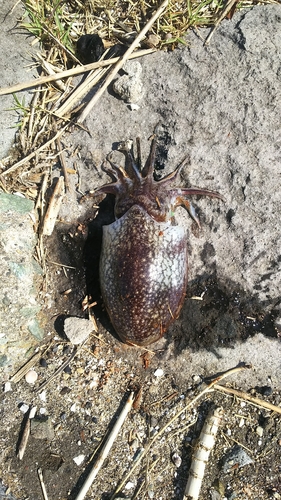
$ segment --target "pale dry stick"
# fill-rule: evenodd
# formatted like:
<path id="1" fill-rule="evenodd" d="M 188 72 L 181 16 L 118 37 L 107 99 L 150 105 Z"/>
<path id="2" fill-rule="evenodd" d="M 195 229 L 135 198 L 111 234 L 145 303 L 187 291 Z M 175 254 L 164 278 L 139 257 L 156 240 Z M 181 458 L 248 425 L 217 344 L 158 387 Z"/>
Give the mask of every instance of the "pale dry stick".
<path id="1" fill-rule="evenodd" d="M 122 57 L 115 65 L 110 72 L 103 83 L 94 96 L 84 109 L 77 121 L 78 123 L 82 123 L 88 115 L 96 103 L 112 81 L 118 72 L 129 58 L 132 53 L 139 44 L 142 39 L 143 39 L 147 32 L 152 26 L 157 19 L 162 15 L 168 5 L 169 0 L 164 0 L 160 6 L 151 18 L 138 35 Z"/>
<path id="2" fill-rule="evenodd" d="M 53 75 L 59 72 L 60 74 L 60 71 L 57 67 L 55 71 L 55 67 L 49 62 L 44 59 L 40 53 L 37 53 L 37 56 L 42 65 L 43 68 L 48 75 Z M 64 82 L 63 83 L 61 79 L 57 80 L 55 80 L 55 84 L 59 90 L 61 90 L 63 93 L 66 89 L 66 86 Z"/>
<path id="3" fill-rule="evenodd" d="M 94 69 L 112 65 L 119 61 L 121 57 L 115 57 L 110 59 L 99 61 L 85 65 L 73 68 L 69 70 L 65 70 L 53 75 L 50 75 L 37 78 L 24 83 L 19 83 L 14 85 L 10 87 L 0 88 L 0 95 L 11 94 L 25 89 L 34 87 L 58 80 L 64 78 L 84 73 Z M 130 55 L 129 59 L 133 59 L 147 55 L 153 53 L 157 51 L 157 49 L 142 49 Z"/>
<path id="4" fill-rule="evenodd" d="M 223 386 L 219 384 L 215 384 L 214 389 L 225 393 L 234 395 L 244 400 L 246 400 L 253 404 L 260 406 L 267 409 L 275 412 L 281 414 L 281 407 L 279 407 L 270 403 L 260 399 L 252 396 L 242 391 L 241 391 Z"/>
<path id="5" fill-rule="evenodd" d="M 86 480 L 77 496 L 75 500 L 83 500 L 85 497 L 95 478 L 103 464 L 105 459 L 106 459 L 111 448 L 126 418 L 132 407 L 134 399 L 134 394 L 135 393 L 131 392 L 129 397 L 113 428 L 101 449 L 98 457 Z"/>
<path id="6" fill-rule="evenodd" d="M 39 360 L 42 355 L 43 354 L 39 351 L 31 357 L 10 379 L 10 382 L 14 382 L 15 383 L 19 382 L 25 375 Z"/>
<path id="7" fill-rule="evenodd" d="M 37 408 L 36 406 L 34 407 L 30 406 L 26 420 L 25 426 L 22 434 L 21 439 L 18 450 L 17 456 L 21 461 L 23 457 L 26 449 L 26 448 L 30 434 L 30 420 L 35 416 Z"/>
<path id="8" fill-rule="evenodd" d="M 82 83 L 77 87 L 60 107 L 55 112 L 56 116 L 61 117 L 65 116 L 74 106 L 77 101 L 82 99 L 86 93 L 98 83 L 98 82 L 104 75 L 108 70 L 108 68 L 101 68 L 103 69 L 98 69 L 89 75 L 88 76 L 83 83 Z"/>
<path id="9" fill-rule="evenodd" d="M 145 447 L 141 453 L 131 469 L 124 478 L 116 489 L 112 496 L 111 495 L 110 500 L 114 500 L 119 491 L 121 490 L 141 461 L 148 452 L 154 443 L 166 430 L 183 412 L 187 410 L 191 407 L 200 399 L 207 393 L 212 390 L 215 384 L 220 381 L 229 376 L 239 372 L 243 370 L 252 368 L 252 366 L 250 365 L 243 364 L 227 371 L 219 376 L 214 380 L 204 389 L 192 400 L 174 415 L 170 421 L 166 424 L 160 430 Z"/>
<path id="10" fill-rule="evenodd" d="M 223 408 L 217 408 L 208 415 L 206 419 L 199 437 L 195 452 L 193 456 L 186 488 L 185 493 L 187 500 L 198 500 L 203 478 L 204 478 L 205 467 L 208 461 L 210 453 L 214 446 L 216 434 L 223 415 Z"/>
<path id="11" fill-rule="evenodd" d="M 13 165 L 1 174 L 2 175 L 4 176 L 16 170 L 27 162 L 33 158 L 42 151 L 50 146 L 57 138 L 61 136 L 68 126 L 68 124 L 67 124 L 54 135 L 50 140 L 43 144 L 37 149 L 21 160 Z"/>
<path id="12" fill-rule="evenodd" d="M 222 21 L 227 15 L 238 0 L 229 0 L 226 4 L 221 14 L 215 23 L 209 34 L 206 39 L 204 43 L 204 47 L 205 46 L 209 44 L 212 37 L 217 29 L 219 25 Z"/>
<path id="13" fill-rule="evenodd" d="M 42 492 L 44 500 L 48 500 L 48 497 L 44 481 L 43 476 L 42 469 L 40 468 L 38 468 L 37 471 L 39 479 Z"/>
<path id="14" fill-rule="evenodd" d="M 60 176 L 54 189 L 52 196 L 50 200 L 49 205 L 44 218 L 43 225 L 42 234 L 48 236 L 52 234 L 58 215 L 61 205 L 65 193 L 64 182 L 64 177 Z"/>

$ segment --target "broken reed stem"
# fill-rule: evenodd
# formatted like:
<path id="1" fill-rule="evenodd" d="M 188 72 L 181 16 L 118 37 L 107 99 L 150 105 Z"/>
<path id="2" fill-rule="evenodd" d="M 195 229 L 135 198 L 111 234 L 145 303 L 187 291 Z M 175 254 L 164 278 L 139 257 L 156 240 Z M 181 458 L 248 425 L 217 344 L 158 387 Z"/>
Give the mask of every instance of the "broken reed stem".
<path id="1" fill-rule="evenodd" d="M 219 384 L 215 384 L 214 389 L 225 393 L 234 395 L 250 402 L 251 403 L 262 407 L 275 412 L 281 414 L 281 407 L 276 406 L 268 402 L 252 396 L 245 392 L 230 388 L 223 386 Z"/>
<path id="2" fill-rule="evenodd" d="M 167 422 L 144 448 L 142 452 L 136 461 L 131 469 L 124 478 L 116 489 L 113 494 L 110 498 L 110 500 L 114 500 L 114 499 L 118 493 L 123 487 L 140 462 L 148 452 L 154 443 L 166 430 L 180 415 L 191 407 L 208 392 L 213 389 L 216 384 L 225 378 L 229 376 L 239 372 L 243 370 L 253 368 L 249 365 L 243 364 L 227 371 L 222 374 L 215 379 L 192 400 L 176 413 L 172 419 Z"/>
<path id="3" fill-rule="evenodd" d="M 117 57 L 105 60 L 104 60 L 73 68 L 69 70 L 62 71 L 53 75 L 50 75 L 37 78 L 24 83 L 18 83 L 11 87 L 0 88 L 0 95 L 11 94 L 29 88 L 35 87 L 43 84 L 84 73 L 94 69 L 104 67 L 109 65 L 114 64 L 120 60 L 120 57 Z M 157 49 L 149 48 L 151 49 L 143 49 L 136 52 L 130 55 L 129 59 L 132 59 L 140 57 L 156 52 Z"/>
<path id="4" fill-rule="evenodd" d="M 95 478 L 103 464 L 104 460 L 106 459 L 109 452 L 126 418 L 132 407 L 133 402 L 135 393 L 131 392 L 129 397 L 113 428 L 101 449 L 98 458 L 95 462 L 93 467 L 90 472 L 85 482 L 77 496 L 75 500 L 83 500 L 85 497 Z"/>
<path id="5" fill-rule="evenodd" d="M 203 426 L 192 460 L 187 484 L 185 494 L 188 500 L 198 500 L 206 465 L 208 461 L 210 453 L 214 446 L 215 440 L 219 425 L 223 416 L 223 408 L 217 408 L 208 415 Z"/>
<path id="6" fill-rule="evenodd" d="M 106 78 L 104 82 L 98 90 L 94 96 L 84 109 L 77 121 L 78 123 L 82 123 L 88 115 L 91 110 L 101 96 L 107 88 L 114 78 L 115 76 L 129 58 L 132 53 L 139 44 L 142 39 L 154 23 L 162 14 L 168 5 L 169 0 L 164 0 L 160 6 L 145 26 L 138 35 L 122 57 L 120 59 L 112 69 Z"/>

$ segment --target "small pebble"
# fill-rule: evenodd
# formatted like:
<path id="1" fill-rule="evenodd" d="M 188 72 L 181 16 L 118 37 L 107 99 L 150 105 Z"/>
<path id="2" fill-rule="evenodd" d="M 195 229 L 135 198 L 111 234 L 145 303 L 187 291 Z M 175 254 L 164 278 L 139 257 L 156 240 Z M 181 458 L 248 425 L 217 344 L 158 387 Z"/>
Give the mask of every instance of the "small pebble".
<path id="1" fill-rule="evenodd" d="M 46 402 L 46 392 L 45 390 L 43 391 L 40 393 L 39 392 L 39 397 L 41 401 Z"/>
<path id="2" fill-rule="evenodd" d="M 7 381 L 4 385 L 4 391 L 5 393 L 11 391 L 12 391 L 11 384 L 11 382 Z"/>
<path id="3" fill-rule="evenodd" d="M 28 405 L 24 403 L 19 407 L 20 411 L 24 414 L 28 412 L 27 411 L 29 410 L 29 405 Z"/>
<path id="4" fill-rule="evenodd" d="M 67 417 L 66 416 L 66 412 L 62 412 L 64 413 L 61 413 L 60 417 L 62 421 L 65 421 Z"/>
<path id="5" fill-rule="evenodd" d="M 70 411 L 72 412 L 76 412 L 76 403 L 75 403 L 70 407 Z"/>
<path id="6" fill-rule="evenodd" d="M 75 317 L 67 317 L 64 322 L 64 331 L 66 335 L 72 344 L 76 345 L 80 344 L 86 340 L 93 331 L 93 323 L 89 320 L 81 318 Z"/>
<path id="7" fill-rule="evenodd" d="M 129 482 L 125 485 L 125 489 L 127 489 L 128 490 L 133 488 L 134 487 L 134 483 L 133 482 Z"/>
<path id="8" fill-rule="evenodd" d="M 256 429 L 256 432 L 259 437 L 262 437 L 263 435 L 264 429 L 260 426 L 259 425 Z"/>
<path id="9" fill-rule="evenodd" d="M 85 455 L 81 454 L 82 455 L 79 455 L 73 458 L 73 460 L 78 466 L 82 464 L 85 458 Z"/>
<path id="10" fill-rule="evenodd" d="M 38 376 L 37 372 L 34 370 L 30 370 L 26 373 L 25 378 L 26 382 L 30 384 L 34 384 L 37 380 Z"/>
<path id="11" fill-rule="evenodd" d="M 156 377 L 160 377 L 163 376 L 164 373 L 162 369 L 160 368 L 159 368 L 154 372 L 154 376 Z"/>
<path id="12" fill-rule="evenodd" d="M 176 452 L 175 451 L 172 455 L 172 461 L 176 467 L 180 467 L 182 462 L 182 460 L 178 453 Z"/>

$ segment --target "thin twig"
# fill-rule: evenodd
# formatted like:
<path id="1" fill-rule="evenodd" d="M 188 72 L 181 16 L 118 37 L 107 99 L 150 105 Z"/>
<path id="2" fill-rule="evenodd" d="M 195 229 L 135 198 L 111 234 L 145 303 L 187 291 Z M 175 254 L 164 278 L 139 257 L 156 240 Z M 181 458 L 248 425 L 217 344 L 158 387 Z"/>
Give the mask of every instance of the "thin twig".
<path id="1" fill-rule="evenodd" d="M 60 367 L 44 382 L 37 388 L 35 392 L 37 393 L 44 389 L 50 382 L 56 378 L 58 374 L 62 372 L 67 365 L 71 362 L 76 355 L 78 350 L 78 347 L 81 348 L 84 343 L 83 342 L 80 346 L 75 346 L 72 353 Z"/>
<path id="2" fill-rule="evenodd" d="M 192 400 L 180 410 L 176 413 L 172 419 L 160 429 L 160 430 L 145 447 L 141 453 L 131 469 L 115 490 L 113 494 L 110 498 L 110 500 L 114 500 L 114 499 L 118 493 L 123 487 L 140 462 L 148 452 L 154 443 L 166 430 L 180 415 L 191 407 L 200 399 L 207 393 L 220 381 L 229 376 L 239 372 L 245 369 L 251 368 L 250 365 L 243 364 L 236 367 L 225 372 L 219 376 L 214 380 L 204 389 Z"/>
<path id="3" fill-rule="evenodd" d="M 98 457 L 86 480 L 77 496 L 75 500 L 83 500 L 85 497 L 95 478 L 103 464 L 123 424 L 126 418 L 132 407 L 133 402 L 135 393 L 131 392 L 129 397 L 113 428 L 101 449 Z"/>
<path id="4" fill-rule="evenodd" d="M 112 81 L 118 72 L 129 58 L 132 53 L 137 47 L 148 31 L 152 26 L 157 19 L 161 16 L 168 5 L 169 0 L 164 0 L 160 6 L 145 26 L 138 35 L 130 46 L 125 53 L 112 69 L 108 75 L 104 82 L 98 90 L 91 101 L 87 105 L 84 109 L 77 121 L 78 123 L 82 123 L 88 115 L 91 110 L 96 103 Z"/>
<path id="5" fill-rule="evenodd" d="M 245 392 L 230 388 L 223 386 L 219 384 L 215 384 L 214 389 L 225 393 L 234 395 L 248 401 L 253 404 L 257 405 L 275 412 L 281 414 L 281 407 L 279 407 L 268 402 L 252 396 Z"/>
<path id="6" fill-rule="evenodd" d="M 17 456 L 21 461 L 23 457 L 26 449 L 26 448 L 30 434 L 30 420 L 35 416 L 37 408 L 36 406 L 34 407 L 31 405 L 28 411 L 28 414 L 25 416 L 26 420 L 19 446 Z"/>
<path id="7" fill-rule="evenodd" d="M 25 89 L 34 87 L 50 82 L 84 73 L 94 69 L 104 67 L 109 65 L 114 64 L 120 60 L 120 57 L 115 57 L 110 59 L 100 61 L 77 67 L 57 73 L 57 74 L 45 76 L 34 79 L 24 83 L 19 83 L 14 85 L 10 87 L 0 88 L 0 95 L 10 94 L 21 91 Z M 153 53 L 157 51 L 157 49 L 143 49 L 137 51 L 130 55 L 129 59 L 132 59 L 144 56 Z"/>
<path id="8" fill-rule="evenodd" d="M 42 492 L 44 499 L 44 500 L 48 500 L 47 492 L 46 489 L 43 477 L 42 469 L 40 468 L 38 468 L 37 471 L 39 479 Z"/>
<path id="9" fill-rule="evenodd" d="M 221 14 L 215 23 L 209 34 L 206 39 L 204 43 L 204 47 L 205 46 L 209 44 L 212 37 L 217 29 L 219 25 L 222 21 L 227 15 L 232 8 L 238 1 L 239 0 L 228 0 L 228 1 L 223 9 Z"/>

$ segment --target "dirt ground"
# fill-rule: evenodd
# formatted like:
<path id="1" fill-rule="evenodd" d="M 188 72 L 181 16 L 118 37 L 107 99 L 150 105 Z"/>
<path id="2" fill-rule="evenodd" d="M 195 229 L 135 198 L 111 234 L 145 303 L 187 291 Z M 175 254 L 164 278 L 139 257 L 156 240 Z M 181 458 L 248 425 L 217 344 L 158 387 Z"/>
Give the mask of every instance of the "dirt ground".
<path id="1" fill-rule="evenodd" d="M 243 13 L 219 29 L 208 53 L 197 34 L 192 34 L 190 45 L 172 54 L 156 54 L 143 63 L 146 96 L 138 112 L 132 112 L 110 89 L 85 124 L 88 131 L 75 129 L 62 139 L 68 168 L 76 172 L 70 178 L 71 189 L 66 195 L 53 235 L 44 238 L 46 272 L 38 298 L 47 321 L 45 338 L 34 366 L 39 378 L 33 387 L 22 379 L 1 395 L 0 463 L 1 468 L 0 499 L 37 500 L 43 498 L 37 472 L 41 467 L 49 500 L 75 499 L 95 459 L 94 454 L 133 390 L 139 396 L 86 498 L 109 500 L 122 479 L 127 478 L 117 497 L 132 499 L 183 500 L 192 457 L 196 450 L 196 442 L 208 413 L 217 406 L 222 407 L 224 414 L 205 474 L 200 495 L 201 500 L 271 500 L 281 498 L 280 337 L 280 195 L 278 189 L 280 178 L 280 101 L 280 63 L 276 51 L 280 15 L 276 5 Z M 159 176 L 172 170 L 186 154 L 190 155 L 190 169 L 182 175 L 182 185 L 219 190 L 226 199 L 226 203 L 204 199 L 193 200 L 202 225 L 200 232 L 183 211 L 179 210 L 178 220 L 187 230 L 190 269 L 188 290 L 181 314 L 162 339 L 147 350 L 128 346 L 119 341 L 104 310 L 97 277 L 103 225 L 113 222 L 113 198 L 83 198 L 87 193 L 109 181 L 100 166 L 107 154 L 124 138 L 141 137 L 145 156 L 149 148 L 149 139 L 158 121 L 161 127 L 156 165 Z M 98 304 L 93 309 L 97 319 L 98 332 L 93 332 L 83 346 L 73 347 L 64 335 L 63 326 L 66 317 L 88 318 L 81 304 L 87 295 Z M 201 395 L 195 403 L 185 408 L 208 384 L 222 373 L 243 364 L 252 366 L 228 377 L 221 383 L 261 400 L 248 401 L 243 395 L 225 394 L 215 387 Z M 23 404 L 37 406 L 37 413 L 22 461 L 17 456 L 27 415 L 23 413 Z M 129 478 L 125 476 L 133 467 L 141 451 L 153 439 L 153 445 Z M 73 354 L 70 364 L 44 387 L 40 387 Z M 263 36 L 265 50 L 260 58 L 260 37 L 254 38 L 258 26 Z M 60 167 L 55 159 L 52 168 L 53 180 L 60 175 Z M 238 448 L 240 456 L 228 462 L 228 453 Z M 266 401 L 276 406 L 276 411 L 265 406 Z M 265 34 L 272 25 L 272 39 Z M 181 409 L 179 416 L 169 423 Z"/>

